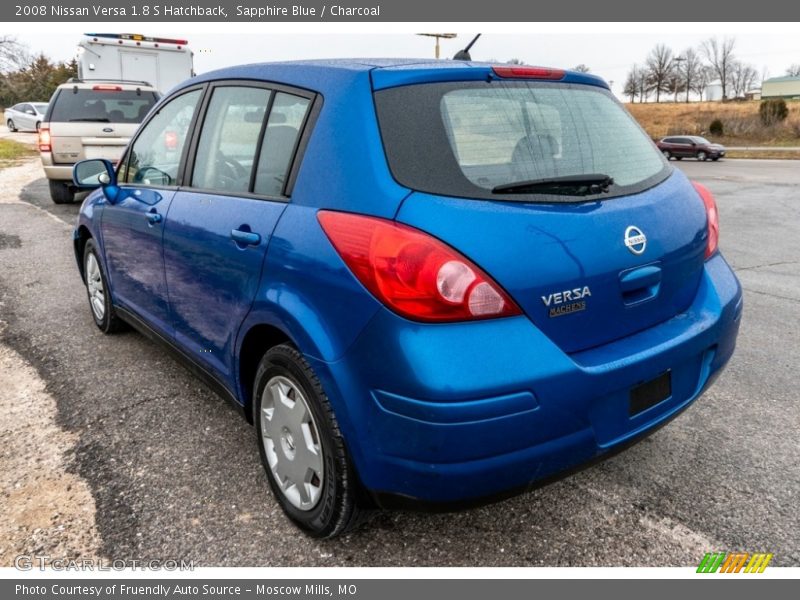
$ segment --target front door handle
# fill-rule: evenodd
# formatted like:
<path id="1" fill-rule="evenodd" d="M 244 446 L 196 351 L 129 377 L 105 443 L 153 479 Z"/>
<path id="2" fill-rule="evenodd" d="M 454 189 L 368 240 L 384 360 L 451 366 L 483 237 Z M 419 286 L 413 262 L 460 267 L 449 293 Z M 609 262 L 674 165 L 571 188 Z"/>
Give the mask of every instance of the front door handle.
<path id="1" fill-rule="evenodd" d="M 261 240 L 261 236 L 257 233 L 249 231 L 245 231 L 240 229 L 233 229 L 230 234 L 231 238 L 239 245 L 252 245 L 254 246 L 260 244 Z"/>
<path id="2" fill-rule="evenodd" d="M 157 212 L 156 209 L 152 209 L 145 214 L 149 224 L 154 225 L 160 223 L 163 219 L 162 215 Z"/>

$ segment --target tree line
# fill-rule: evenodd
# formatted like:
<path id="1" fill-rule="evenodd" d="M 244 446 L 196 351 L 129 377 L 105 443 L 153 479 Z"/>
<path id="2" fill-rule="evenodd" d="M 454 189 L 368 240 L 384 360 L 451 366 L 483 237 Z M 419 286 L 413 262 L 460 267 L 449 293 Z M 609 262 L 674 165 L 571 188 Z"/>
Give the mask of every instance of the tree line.
<path id="1" fill-rule="evenodd" d="M 753 65 L 739 60 L 735 54 L 736 39 L 726 38 L 709 38 L 696 47 L 690 47 L 678 54 L 664 44 L 657 44 L 650 52 L 643 64 L 634 64 L 627 76 L 623 92 L 632 102 L 645 102 L 653 98 L 659 103 L 664 95 L 677 102 L 681 99 L 690 102 L 690 94 L 694 93 L 702 99 L 708 84 L 719 81 L 723 100 L 741 98 L 760 81 L 759 73 Z M 787 68 L 787 75 L 800 76 L 800 63 Z"/>
<path id="2" fill-rule="evenodd" d="M 37 55 L 31 54 L 25 46 L 8 36 L 0 36 L 0 107 L 8 107 L 21 102 L 49 101 L 57 86 L 65 82 L 71 77 L 77 76 L 77 63 L 75 59 L 64 62 L 53 62 L 42 54 Z"/>

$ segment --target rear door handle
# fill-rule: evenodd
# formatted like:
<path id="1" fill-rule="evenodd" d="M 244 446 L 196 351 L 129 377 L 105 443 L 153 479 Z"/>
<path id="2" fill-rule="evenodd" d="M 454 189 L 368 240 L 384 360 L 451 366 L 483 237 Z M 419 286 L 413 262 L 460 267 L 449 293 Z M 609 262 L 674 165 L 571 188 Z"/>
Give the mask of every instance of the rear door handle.
<path id="1" fill-rule="evenodd" d="M 230 234 L 231 238 L 238 244 L 243 245 L 258 245 L 261 241 L 261 236 L 257 233 L 249 231 L 245 231 L 238 229 L 233 229 Z"/>
<path id="2" fill-rule="evenodd" d="M 148 221 L 148 223 L 152 225 L 160 223 L 163 219 L 162 215 L 157 212 L 156 209 L 152 209 L 146 213 L 146 217 Z"/>

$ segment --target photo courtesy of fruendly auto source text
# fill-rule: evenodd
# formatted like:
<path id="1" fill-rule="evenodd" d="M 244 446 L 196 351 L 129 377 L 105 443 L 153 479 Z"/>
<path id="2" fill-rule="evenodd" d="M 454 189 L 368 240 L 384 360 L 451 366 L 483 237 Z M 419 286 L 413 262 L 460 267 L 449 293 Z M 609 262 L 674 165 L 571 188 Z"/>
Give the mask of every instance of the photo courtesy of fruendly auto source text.
<path id="1" fill-rule="evenodd" d="M 795 597 L 800 575 L 800 4 L 711 2 L 388 0 L 15 0 L 0 6 L 0 595 L 16 600 L 418 600 L 608 596 L 639 599 Z"/>

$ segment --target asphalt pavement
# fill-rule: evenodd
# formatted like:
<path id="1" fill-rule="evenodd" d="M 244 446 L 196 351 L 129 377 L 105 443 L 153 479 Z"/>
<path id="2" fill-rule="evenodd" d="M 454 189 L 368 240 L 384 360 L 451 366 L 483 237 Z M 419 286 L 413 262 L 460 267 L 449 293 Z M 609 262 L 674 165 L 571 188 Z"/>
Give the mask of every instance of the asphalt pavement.
<path id="1" fill-rule="evenodd" d="M 737 352 L 720 380 L 684 414 L 648 439 L 612 459 L 542 489 L 497 504 L 465 512 L 438 515 L 392 512 L 378 514 L 368 526 L 335 541 L 308 540 L 287 522 L 270 493 L 259 461 L 253 429 L 231 408 L 157 346 L 135 332 L 105 337 L 93 325 L 72 252 L 70 234 L 79 205 L 56 206 L 50 201 L 40 169 L 32 164 L 4 176 L 0 213 L 0 341 L 41 379 L 44 392 L 54 399 L 54 424 L 75 439 L 64 452 L 64 468 L 88 486 L 98 541 L 94 552 L 110 558 L 189 559 L 208 566 L 505 566 L 639 566 L 696 565 L 706 551 L 772 552 L 774 565 L 800 565 L 800 470 L 798 369 L 800 350 L 800 161 L 726 160 L 715 163 L 673 163 L 716 193 L 720 212 L 722 250 L 745 288 L 745 310 Z M 21 375 L 7 367 L 0 375 L 8 381 Z"/>

